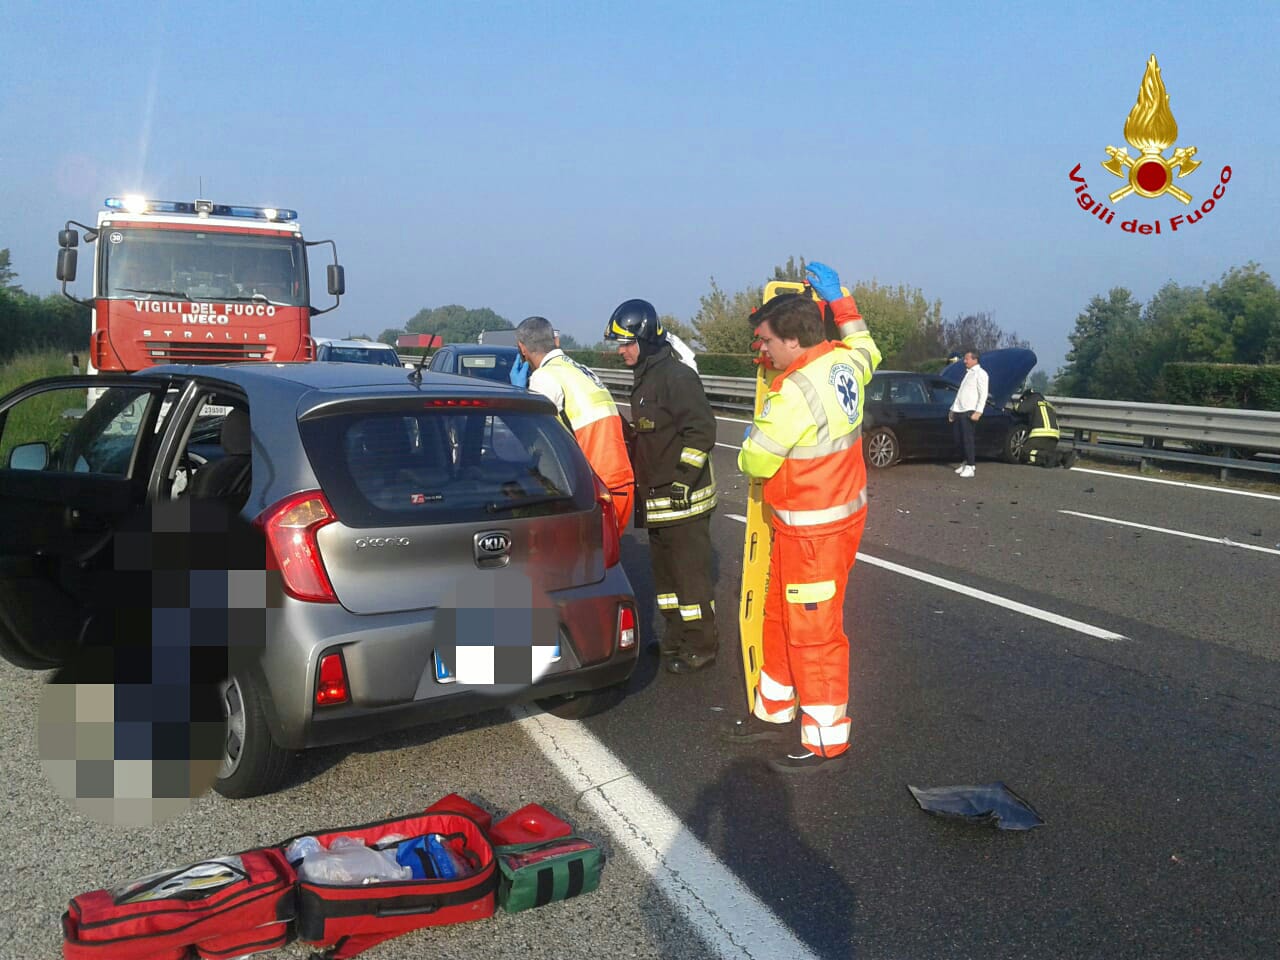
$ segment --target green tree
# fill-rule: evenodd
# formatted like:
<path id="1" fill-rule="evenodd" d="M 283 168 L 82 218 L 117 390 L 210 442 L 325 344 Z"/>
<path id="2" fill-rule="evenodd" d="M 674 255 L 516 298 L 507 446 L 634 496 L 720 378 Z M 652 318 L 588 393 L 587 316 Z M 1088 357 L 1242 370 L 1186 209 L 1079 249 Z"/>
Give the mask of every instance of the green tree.
<path id="1" fill-rule="evenodd" d="M 994 320 L 993 316 L 989 311 L 959 316 L 955 320 L 942 323 L 943 339 L 952 353 L 972 348 L 981 352 L 1010 348 L 1030 348 L 1030 343 L 1019 338 L 1015 332 L 1005 332 Z"/>
<path id="2" fill-rule="evenodd" d="M 697 341 L 707 353 L 749 353 L 754 329 L 750 319 L 751 310 L 760 304 L 763 296 L 763 287 L 752 287 L 730 294 L 723 291 L 712 276 L 710 280 L 711 290 L 700 298 L 699 308 L 692 321 Z"/>
<path id="3" fill-rule="evenodd" d="M 869 283 L 860 282 L 852 290 L 853 295 L 873 337 L 886 360 L 885 366 L 899 362 L 898 358 L 914 333 L 927 337 L 929 328 L 941 325 L 941 300 L 928 302 L 919 288 L 910 288 L 901 284 L 895 287 L 879 284 L 874 280 Z"/>
<path id="4" fill-rule="evenodd" d="M 577 340 L 572 335 L 562 331 L 559 338 L 561 349 L 566 351 L 573 350 L 578 350 L 582 348 Z"/>
<path id="5" fill-rule="evenodd" d="M 1223 330 L 1230 336 L 1231 362 L 1252 364 L 1259 363 L 1268 358 L 1268 348 L 1280 331 L 1280 293 L 1267 273 L 1251 261 L 1243 267 L 1234 268 L 1223 275 L 1222 279 L 1208 288 L 1205 295 L 1207 306 L 1219 316 Z M 1213 337 L 1220 355 L 1225 348 L 1225 338 Z"/>
<path id="6" fill-rule="evenodd" d="M 441 335 L 446 343 L 474 343 L 481 332 L 488 330 L 512 329 L 512 323 L 488 308 L 469 308 L 455 304 L 434 308 L 423 308 L 406 323 L 406 331 L 410 333 L 429 333 Z"/>
<path id="7" fill-rule="evenodd" d="M 394 347 L 396 344 L 397 338 L 407 332 L 402 329 L 398 329 L 386 328 L 378 337 L 378 341 Z"/>
<path id="8" fill-rule="evenodd" d="M 15 283 L 17 276 L 11 265 L 11 257 L 9 248 L 2 248 L 0 252 L 0 288 L 17 293 L 22 293 L 21 287 Z"/>
<path id="9" fill-rule="evenodd" d="M 1048 375 L 1045 371 L 1037 369 L 1033 371 L 1028 380 L 1028 385 L 1030 389 L 1042 394 L 1048 394 L 1050 391 L 1050 379 Z"/>
<path id="10" fill-rule="evenodd" d="M 805 272 L 807 264 L 804 257 L 800 257 L 798 263 L 795 257 L 789 256 L 785 266 L 774 266 L 774 275 L 772 279 L 776 281 L 804 282 L 808 279 Z"/>
<path id="11" fill-rule="evenodd" d="M 1071 346 L 1065 367 L 1060 371 L 1055 389 L 1064 395 L 1108 399 L 1130 399 L 1135 388 L 1137 369 L 1132 353 L 1139 341 L 1141 306 L 1126 288 L 1117 287 L 1112 289 L 1105 300 L 1100 294 L 1093 297 L 1084 311 L 1077 317 L 1074 331 L 1069 338 Z"/>

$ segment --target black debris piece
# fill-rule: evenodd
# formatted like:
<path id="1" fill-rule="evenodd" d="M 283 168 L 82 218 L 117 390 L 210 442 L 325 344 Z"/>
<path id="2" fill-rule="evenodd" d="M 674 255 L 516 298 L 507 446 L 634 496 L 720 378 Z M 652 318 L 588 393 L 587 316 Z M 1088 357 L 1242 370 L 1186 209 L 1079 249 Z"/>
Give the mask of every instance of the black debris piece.
<path id="1" fill-rule="evenodd" d="M 1027 830 L 1043 825 L 1044 821 L 1033 807 L 1000 781 L 987 784 L 922 788 L 908 785 L 908 789 L 923 811 L 939 816 L 984 825 L 991 825 L 1002 830 Z"/>

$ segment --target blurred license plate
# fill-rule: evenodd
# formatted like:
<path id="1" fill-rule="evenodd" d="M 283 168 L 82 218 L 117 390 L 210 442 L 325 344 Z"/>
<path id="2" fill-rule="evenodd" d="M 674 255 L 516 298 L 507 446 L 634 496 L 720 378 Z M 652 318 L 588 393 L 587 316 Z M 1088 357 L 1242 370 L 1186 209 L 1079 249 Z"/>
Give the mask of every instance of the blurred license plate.
<path id="1" fill-rule="evenodd" d="M 449 667 L 440 656 L 438 652 L 433 652 L 434 669 L 437 682 L 442 683 L 453 683 L 457 681 L 456 676 L 451 672 Z M 561 648 L 558 642 L 552 649 L 550 662 L 555 663 L 561 659 Z"/>

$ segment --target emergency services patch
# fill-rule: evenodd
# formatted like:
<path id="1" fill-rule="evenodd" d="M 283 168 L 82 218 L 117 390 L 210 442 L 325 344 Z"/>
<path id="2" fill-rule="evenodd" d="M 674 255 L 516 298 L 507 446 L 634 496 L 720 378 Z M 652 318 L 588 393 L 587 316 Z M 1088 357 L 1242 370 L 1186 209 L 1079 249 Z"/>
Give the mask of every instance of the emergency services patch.
<path id="1" fill-rule="evenodd" d="M 856 422 L 858 414 L 859 398 L 859 384 L 855 373 L 852 367 L 846 364 L 837 364 L 832 368 L 829 378 L 829 383 L 835 387 L 838 400 L 850 423 Z"/>

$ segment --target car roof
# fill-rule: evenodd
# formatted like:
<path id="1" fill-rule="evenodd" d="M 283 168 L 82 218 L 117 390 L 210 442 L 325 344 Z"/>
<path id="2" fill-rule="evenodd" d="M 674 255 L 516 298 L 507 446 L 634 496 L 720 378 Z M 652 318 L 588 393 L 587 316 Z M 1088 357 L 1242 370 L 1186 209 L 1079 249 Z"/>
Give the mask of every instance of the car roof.
<path id="1" fill-rule="evenodd" d="M 497 355 L 515 353 L 519 351 L 516 347 L 503 345 L 459 343 L 445 345 L 461 354 L 476 354 Z"/>
<path id="2" fill-rule="evenodd" d="M 437 389 L 442 392 L 456 392 L 471 382 L 451 375 L 436 373 L 423 369 L 421 386 L 411 383 L 410 371 L 404 368 L 369 364 L 301 362 L 291 363 L 247 362 L 226 364 L 180 364 L 151 367 L 139 372 L 136 376 L 159 375 L 214 378 L 248 389 L 285 384 L 296 385 L 298 394 L 310 390 L 345 390 L 357 388 L 402 388 L 407 392 Z M 525 394 L 525 392 L 494 381 L 475 380 L 471 387 L 478 390 Z"/>
<path id="3" fill-rule="evenodd" d="M 386 344 L 377 341 L 357 340 L 333 340 L 317 339 L 317 343 L 323 343 L 332 346 L 336 346 L 350 348 L 365 348 L 387 350 L 394 350 L 394 348 Z"/>

